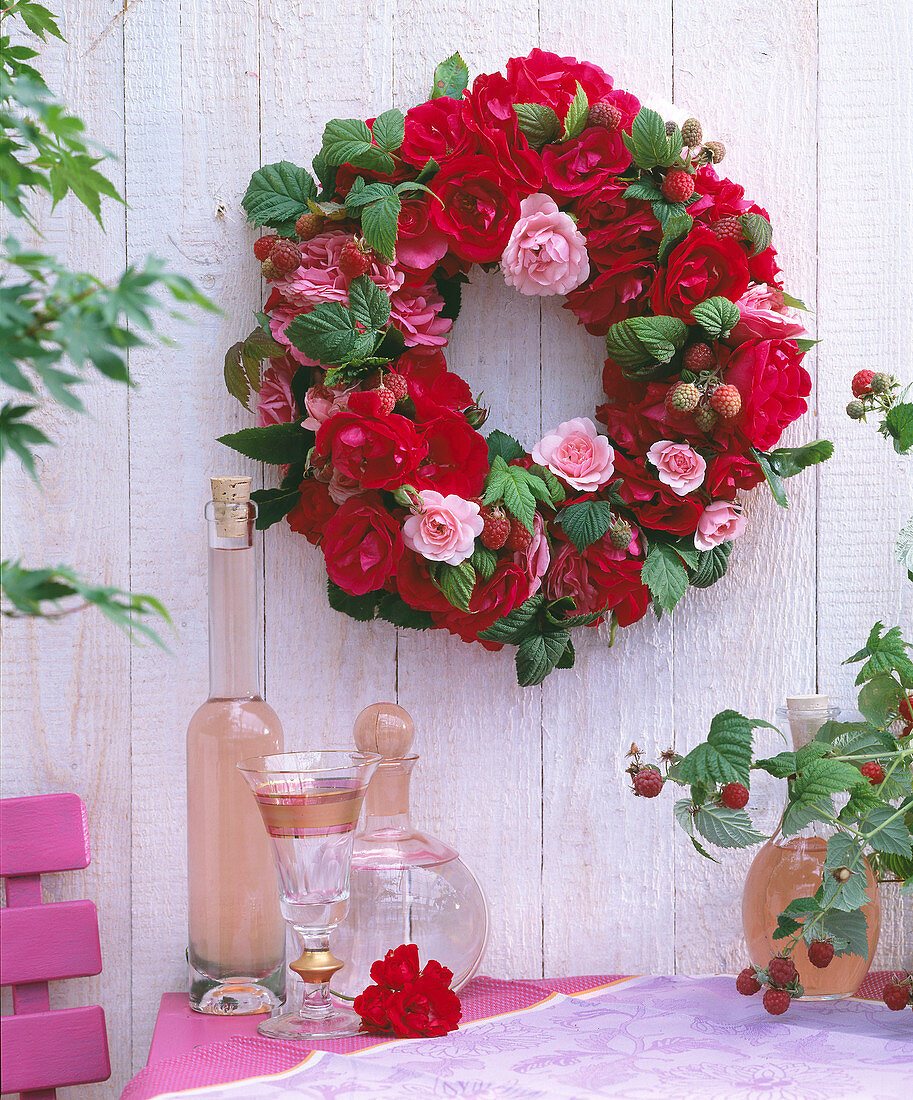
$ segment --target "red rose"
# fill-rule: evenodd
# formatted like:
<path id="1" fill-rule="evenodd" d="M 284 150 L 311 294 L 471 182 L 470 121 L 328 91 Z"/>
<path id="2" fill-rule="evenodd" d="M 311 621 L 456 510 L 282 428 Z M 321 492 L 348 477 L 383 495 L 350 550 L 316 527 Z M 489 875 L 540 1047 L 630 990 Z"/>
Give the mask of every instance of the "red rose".
<path id="1" fill-rule="evenodd" d="M 588 247 L 590 234 L 607 223 L 619 221 L 627 215 L 630 203 L 623 196 L 629 181 L 607 180 L 599 190 L 583 194 L 574 202 L 573 212 L 578 221 L 579 228 L 587 235 Z"/>
<path id="2" fill-rule="evenodd" d="M 688 213 L 698 222 L 708 225 L 724 217 L 737 217 L 748 211 L 751 204 L 744 198 L 744 187 L 726 178 L 719 178 L 712 167 L 706 166 L 699 169 L 694 175 L 695 191 L 699 198 L 688 206 Z"/>
<path id="3" fill-rule="evenodd" d="M 383 960 L 376 961 L 371 967 L 370 976 L 375 983 L 390 990 L 400 990 L 408 983 L 417 979 L 421 970 L 417 946 L 411 943 L 402 945 L 387 952 Z"/>
<path id="4" fill-rule="evenodd" d="M 397 488 L 413 473 L 427 452 L 427 446 L 411 421 L 397 413 L 375 419 L 343 409 L 325 421 L 318 430 L 315 446 L 315 458 L 328 459 L 336 470 L 367 488 Z"/>
<path id="5" fill-rule="evenodd" d="M 446 358 L 444 353 L 440 347 L 429 347 L 418 346 L 404 350 L 396 362 L 396 371 L 408 378 L 419 380 L 428 385 L 439 375 L 447 370 Z"/>
<path id="6" fill-rule="evenodd" d="M 436 613 L 443 613 L 451 609 L 449 602 L 443 594 L 432 581 L 427 560 L 407 547 L 401 557 L 395 583 L 396 590 L 403 600 L 413 608 Z"/>
<path id="7" fill-rule="evenodd" d="M 704 509 L 705 502 L 696 492 L 680 497 L 648 473 L 642 460 L 636 461 L 616 451 L 615 456 L 615 472 L 624 481 L 619 490 L 621 496 L 629 505 L 640 523 L 645 527 L 684 536 L 692 534 L 696 530 L 698 520 Z"/>
<path id="8" fill-rule="evenodd" d="M 612 269 L 620 262 L 632 262 L 653 263 L 662 235 L 657 222 L 650 209 L 641 205 L 641 209 L 626 209 L 624 216 L 607 222 L 590 231 L 587 236 L 587 249 L 591 262 L 601 269 Z"/>
<path id="9" fill-rule="evenodd" d="M 452 493 L 467 499 L 481 494 L 489 468 L 487 444 L 483 436 L 472 428 L 462 414 L 435 404 L 427 399 L 416 398 L 416 411 L 419 430 L 427 444 L 427 455 L 412 478 L 416 488 L 434 489 L 445 495 Z"/>
<path id="10" fill-rule="evenodd" d="M 802 354 L 793 340 L 773 340 L 769 341 L 749 341 L 728 353 L 721 346 L 720 356 L 725 382 L 737 386 L 742 397 L 742 410 L 729 431 L 765 452 L 776 444 L 786 426 L 808 411 L 805 398 L 811 393 L 811 378 L 801 364 Z M 725 421 L 717 425 L 717 435 L 726 432 Z"/>
<path id="11" fill-rule="evenodd" d="M 759 464 L 741 455 L 735 454 L 720 454 L 713 459 L 708 466 L 705 484 L 705 489 L 711 498 L 733 500 L 739 490 L 752 489 L 764 480 L 764 474 Z"/>
<path id="12" fill-rule="evenodd" d="M 643 383 L 626 378 L 618 365 L 612 359 L 606 359 L 603 371 L 603 388 L 609 400 L 595 410 L 597 419 L 604 424 L 613 443 L 624 450 L 636 453 L 645 453 L 651 445 L 661 439 L 682 434 L 679 422 L 667 424 L 668 415 L 664 403 L 665 394 L 669 387 L 665 383 L 655 382 Z"/>
<path id="13" fill-rule="evenodd" d="M 479 633 L 485 630 L 497 620 L 516 608 L 529 596 L 530 584 L 524 570 L 511 561 L 501 560 L 488 582 L 478 577 L 471 599 L 469 614 L 453 607 L 443 612 L 432 613 L 436 623 L 468 642 L 476 641 Z"/>
<path id="14" fill-rule="evenodd" d="M 377 985 L 371 985 L 355 998 L 353 1004 L 353 1009 L 368 1026 L 382 1031 L 389 1030 L 392 1026 L 387 1012 L 386 1003 L 389 996 L 389 991 Z"/>
<path id="15" fill-rule="evenodd" d="M 697 225 L 670 254 L 666 268 L 661 268 L 657 276 L 652 295 L 653 311 L 659 315 L 671 315 L 692 323 L 691 309 L 711 296 L 722 296 L 736 302 L 748 287 L 750 277 L 745 252 L 740 243 L 728 238 L 719 241 L 709 228 Z"/>
<path id="16" fill-rule="evenodd" d="M 640 535 L 636 534 L 628 551 L 617 550 L 606 535 L 580 552 L 566 539 L 559 526 L 553 525 L 556 542 L 549 570 L 545 580 L 545 593 L 550 600 L 569 596 L 575 601 L 575 614 L 586 614 L 604 610 L 615 612 L 621 626 L 628 625 L 643 616 L 650 602 L 649 592 L 640 580 L 641 562 L 629 552 L 641 554 Z"/>
<path id="17" fill-rule="evenodd" d="M 592 335 L 605 335 L 613 324 L 639 312 L 653 283 L 656 269 L 653 260 L 635 259 L 618 263 L 608 270 L 597 272 L 590 282 L 568 294 L 564 307 L 574 312 L 580 322 Z"/>
<path id="18" fill-rule="evenodd" d="M 463 102 L 445 95 L 422 103 L 408 110 L 405 116 L 405 136 L 398 154 L 417 167 L 423 169 L 429 159 L 434 159 L 439 165 L 443 165 L 454 156 L 471 150 L 472 141 L 462 121 Z"/>
<path id="19" fill-rule="evenodd" d="M 435 225 L 449 238 L 453 251 L 462 258 L 474 262 L 489 262 L 500 258 L 514 225 L 520 214 L 520 197 L 515 186 L 504 187 L 502 170 L 496 161 L 480 154 L 456 159 L 436 174 L 431 185 L 440 202 L 432 199 L 431 206 Z"/>
<path id="20" fill-rule="evenodd" d="M 379 499 L 373 493 L 370 497 L 358 496 L 347 499 L 325 526 L 321 545 L 325 558 L 327 573 L 331 581 L 351 594 L 360 595 L 380 589 L 396 571 L 403 549 L 400 525 L 380 504 Z"/>
<path id="21" fill-rule="evenodd" d="M 598 66 L 569 57 L 562 57 L 536 48 L 525 58 L 513 58 L 506 64 L 506 79 L 511 88 L 513 100 L 518 103 L 532 102 L 545 104 L 554 110 L 560 119 L 564 119 L 577 90 L 577 82 L 581 84 L 590 103 L 594 103 L 608 95 L 612 90 L 612 79 Z"/>
<path id="22" fill-rule="evenodd" d="M 621 118 L 618 129 L 630 133 L 633 122 L 641 107 L 640 101 L 632 93 L 619 89 L 615 89 L 603 97 L 608 103 L 616 107 L 621 113 Z"/>
<path id="23" fill-rule="evenodd" d="M 611 132 L 601 127 L 588 127 L 578 138 L 558 144 L 544 146 L 542 157 L 546 189 L 553 194 L 559 204 L 567 201 L 568 197 L 581 195 L 598 190 L 630 165 L 630 157 L 619 131 Z"/>
<path id="24" fill-rule="evenodd" d="M 337 507 L 330 497 L 326 484 L 317 481 L 312 478 L 305 478 L 301 483 L 299 500 L 286 518 L 291 529 L 297 533 L 303 534 L 314 546 L 319 542 L 324 529 L 329 520 L 335 515 Z"/>
<path id="25" fill-rule="evenodd" d="M 424 976 L 402 989 L 389 995 L 386 1000 L 386 1011 L 395 1034 L 402 1038 L 442 1036 L 456 1029 L 462 1014 L 459 997 L 451 990 Z"/>
<path id="26" fill-rule="evenodd" d="M 428 199 L 424 196 L 420 198 L 404 198 L 399 216 L 396 249 L 397 265 L 410 271 L 415 277 L 410 279 L 410 283 L 424 284 L 437 264 L 447 252 L 448 244 L 447 239 L 431 221 Z"/>

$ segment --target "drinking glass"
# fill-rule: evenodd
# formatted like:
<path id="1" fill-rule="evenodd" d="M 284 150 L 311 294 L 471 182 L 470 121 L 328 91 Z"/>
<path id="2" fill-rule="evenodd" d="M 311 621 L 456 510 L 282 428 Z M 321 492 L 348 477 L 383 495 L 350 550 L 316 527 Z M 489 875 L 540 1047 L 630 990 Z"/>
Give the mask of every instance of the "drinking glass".
<path id="1" fill-rule="evenodd" d="M 354 1034 L 360 1030 L 360 1017 L 350 1009 L 335 1004 L 330 998 L 329 981 L 344 964 L 329 949 L 329 935 L 347 913 L 353 840 L 365 792 L 380 756 L 375 753 L 346 750 L 290 752 L 252 758 L 238 764 L 254 795 L 271 842 L 278 877 L 281 914 L 293 928 L 301 944 L 301 956 L 289 965 L 304 983 L 302 1008 L 261 1022 L 257 1030 L 265 1036 L 289 1040 L 323 1039 Z"/>

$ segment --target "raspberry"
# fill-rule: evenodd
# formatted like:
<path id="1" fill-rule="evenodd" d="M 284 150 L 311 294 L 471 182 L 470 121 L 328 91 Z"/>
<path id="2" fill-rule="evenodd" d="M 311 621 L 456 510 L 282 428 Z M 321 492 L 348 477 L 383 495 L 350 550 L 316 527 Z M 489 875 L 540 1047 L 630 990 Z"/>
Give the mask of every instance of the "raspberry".
<path id="1" fill-rule="evenodd" d="M 702 130 L 700 122 L 695 118 L 688 118 L 683 124 L 681 128 L 682 139 L 685 146 L 692 148 L 699 146 L 702 141 Z"/>
<path id="2" fill-rule="evenodd" d="M 269 258 L 271 252 L 273 247 L 279 238 L 275 235 L 266 235 L 259 238 L 254 244 L 253 249 L 256 259 L 262 263 L 264 261 Z"/>
<path id="3" fill-rule="evenodd" d="M 749 799 L 749 792 L 744 785 L 737 783 L 729 783 L 722 787 L 721 794 L 721 800 L 723 805 L 728 808 L 735 810 L 742 809 L 747 803 Z"/>
<path id="4" fill-rule="evenodd" d="M 830 963 L 834 955 L 834 945 L 828 941 L 820 940 L 815 940 L 808 947 L 808 957 L 813 966 L 820 969 L 826 968 Z"/>
<path id="5" fill-rule="evenodd" d="M 726 151 L 724 144 L 716 141 L 705 142 L 701 148 L 701 152 L 705 154 L 708 163 L 711 162 L 715 164 L 720 162 L 724 159 Z"/>
<path id="6" fill-rule="evenodd" d="M 371 257 L 354 238 L 346 242 L 341 251 L 339 261 L 339 269 L 346 278 L 353 279 L 365 274 L 369 270 L 371 263 Z"/>
<path id="7" fill-rule="evenodd" d="M 771 959 L 767 967 L 768 974 L 772 983 L 778 986 L 784 986 L 788 985 L 796 979 L 797 975 L 795 966 L 791 959 L 782 956 L 778 956 Z"/>
<path id="8" fill-rule="evenodd" d="M 708 369 L 714 363 L 714 355 L 710 346 L 704 343 L 697 343 L 690 346 L 686 351 L 683 358 L 683 364 L 685 368 L 696 373 Z"/>
<path id="9" fill-rule="evenodd" d="M 392 392 L 397 402 L 404 400 L 409 396 L 408 385 L 406 378 L 402 375 L 394 372 L 389 372 L 385 376 L 383 385 Z"/>
<path id="10" fill-rule="evenodd" d="M 758 981 L 754 970 L 750 966 L 741 971 L 736 980 L 736 988 L 739 993 L 745 996 L 750 996 L 755 994 L 761 989 L 761 985 Z"/>
<path id="11" fill-rule="evenodd" d="M 612 522 L 608 530 L 608 535 L 611 545 L 618 550 L 626 550 L 630 543 L 632 538 L 633 532 L 629 523 L 620 517 L 615 517 Z"/>
<path id="12" fill-rule="evenodd" d="M 878 786 L 883 782 L 885 775 L 883 768 L 877 761 L 871 761 L 862 765 L 860 769 L 861 774 L 867 778 L 872 786 Z"/>
<path id="13" fill-rule="evenodd" d="M 654 768 L 647 767 L 642 769 L 633 776 L 633 782 L 635 793 L 640 796 L 650 798 L 658 796 L 663 788 L 663 778 L 659 771 Z"/>
<path id="14" fill-rule="evenodd" d="M 766 1011 L 772 1015 L 780 1015 L 787 1011 L 789 1007 L 791 998 L 789 993 L 785 990 L 780 989 L 768 988 L 765 992 L 763 998 L 763 1004 Z"/>
<path id="15" fill-rule="evenodd" d="M 851 385 L 853 396 L 859 398 L 864 396 L 871 392 L 871 384 L 876 372 L 870 370 L 864 369 L 859 371 L 854 375 Z"/>
<path id="16" fill-rule="evenodd" d="M 683 202 L 691 196 L 694 190 L 694 181 L 692 177 L 685 169 L 673 168 L 668 171 L 661 188 L 663 196 L 670 202 Z"/>
<path id="17" fill-rule="evenodd" d="M 700 392 L 693 383 L 678 383 L 667 391 L 665 402 L 666 407 L 669 412 L 686 414 L 691 412 L 698 406 L 700 399 Z"/>
<path id="18" fill-rule="evenodd" d="M 724 384 L 714 390 L 709 399 L 709 406 L 725 419 L 730 420 L 737 416 L 741 408 L 741 396 L 739 390 L 734 385 Z"/>
<path id="19" fill-rule="evenodd" d="M 513 552 L 521 552 L 526 550 L 530 546 L 532 539 L 532 533 L 521 523 L 515 519 L 510 519 L 510 532 L 504 544 L 507 549 Z"/>
<path id="20" fill-rule="evenodd" d="M 854 400 L 849 402 L 846 408 L 846 412 L 849 417 L 854 420 L 860 420 L 864 419 L 866 411 L 865 406 L 861 400 Z"/>
<path id="21" fill-rule="evenodd" d="M 730 216 L 718 219 L 712 223 L 710 227 L 715 236 L 720 240 L 729 239 L 740 241 L 743 236 L 743 229 L 741 224 L 737 217 L 733 216 Z"/>
<path id="22" fill-rule="evenodd" d="M 295 226 L 295 232 L 301 241 L 306 241 L 310 240 L 314 237 L 322 230 L 324 223 L 324 216 L 308 210 L 297 219 Z"/>
<path id="23" fill-rule="evenodd" d="M 287 274 L 297 269 L 301 263 L 301 253 L 296 243 L 288 239 L 280 238 L 273 247 L 269 259 L 280 274 Z"/>
<path id="24" fill-rule="evenodd" d="M 482 507 L 480 511 L 484 524 L 480 538 L 483 545 L 492 550 L 499 550 L 504 546 L 510 533 L 511 527 L 509 518 L 499 508 Z"/>
<path id="25" fill-rule="evenodd" d="M 884 393 L 891 387 L 892 377 L 884 373 L 875 373 L 872 378 L 870 384 L 870 389 L 872 394 L 879 395 Z"/>
<path id="26" fill-rule="evenodd" d="M 913 697 L 906 696 L 900 701 L 899 712 L 900 716 L 904 722 L 908 724 L 913 723 Z"/>
<path id="27" fill-rule="evenodd" d="M 396 399 L 393 391 L 384 386 L 380 386 L 371 391 L 380 398 L 380 403 L 379 414 L 384 416 L 392 413 L 396 403 Z"/>
<path id="28" fill-rule="evenodd" d="M 271 281 L 279 278 L 281 274 L 272 262 L 271 258 L 268 258 L 261 263 L 261 271 L 264 278 Z"/>
<path id="29" fill-rule="evenodd" d="M 717 422 L 718 416 L 716 412 L 712 409 L 701 405 L 694 413 L 694 419 L 698 429 L 705 433 L 709 433 L 713 428 Z"/>
<path id="30" fill-rule="evenodd" d="M 910 1002 L 910 988 L 906 985 L 902 985 L 894 982 L 890 982 L 885 985 L 882 995 L 882 1000 L 889 1009 L 893 1011 L 900 1011 L 906 1008 Z"/>
<path id="31" fill-rule="evenodd" d="M 597 126 L 613 132 L 619 128 L 622 120 L 622 112 L 618 107 L 606 100 L 602 100 L 592 105 L 589 109 L 587 123 L 590 127 Z"/>

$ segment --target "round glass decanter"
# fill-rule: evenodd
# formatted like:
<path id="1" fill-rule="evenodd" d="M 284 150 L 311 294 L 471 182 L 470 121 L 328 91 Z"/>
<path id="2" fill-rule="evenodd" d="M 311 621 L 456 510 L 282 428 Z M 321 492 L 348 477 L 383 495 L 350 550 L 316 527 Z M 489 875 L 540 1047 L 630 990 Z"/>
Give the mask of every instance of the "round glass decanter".
<path id="1" fill-rule="evenodd" d="M 333 980 L 332 993 L 350 1001 L 371 984 L 371 964 L 402 943 L 416 943 L 422 965 L 432 958 L 453 971 L 453 989 L 459 990 L 478 969 L 486 945 L 488 930 L 487 906 L 479 883 L 451 846 L 413 827 L 410 816 L 409 791 L 411 776 L 418 755 L 408 755 L 414 739 L 414 725 L 407 712 L 395 704 L 379 703 L 365 708 L 355 721 L 354 742 L 362 750 L 382 755 L 366 795 L 364 823 L 356 834 L 351 873 L 348 916 L 334 932 L 330 947 L 348 962 Z"/>
<path id="2" fill-rule="evenodd" d="M 782 821 L 776 832 L 759 850 L 747 874 L 742 901 L 743 928 L 750 961 L 761 968 L 783 948 L 785 941 L 772 939 L 778 916 L 794 898 L 813 895 L 820 885 L 829 836 L 835 831 L 828 823 L 814 821 L 796 833 L 783 836 Z M 792 953 L 806 1000 L 829 1000 L 850 997 L 855 993 L 869 969 L 880 934 L 881 908 L 877 882 L 869 864 L 865 860 L 866 893 L 871 900 L 863 909 L 867 923 L 868 952 L 865 958 L 855 955 L 836 956 L 826 968 L 818 969 L 809 962 L 806 944 L 800 939 Z M 788 697 L 786 707 L 778 710 L 779 715 L 788 719 L 794 750 L 798 750 L 814 738 L 821 726 L 839 713 L 839 708 L 829 706 L 827 695 Z"/>

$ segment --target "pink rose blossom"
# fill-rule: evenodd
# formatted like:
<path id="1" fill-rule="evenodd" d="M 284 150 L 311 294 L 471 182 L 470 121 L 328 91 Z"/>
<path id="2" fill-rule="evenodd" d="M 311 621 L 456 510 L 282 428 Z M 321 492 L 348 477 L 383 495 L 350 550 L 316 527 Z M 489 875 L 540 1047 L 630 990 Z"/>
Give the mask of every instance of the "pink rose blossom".
<path id="1" fill-rule="evenodd" d="M 694 538 L 696 549 L 704 551 L 709 550 L 721 543 L 733 540 L 741 534 L 745 525 L 745 518 L 736 504 L 723 500 L 713 502 L 706 507 L 698 521 L 698 526 Z"/>
<path id="2" fill-rule="evenodd" d="M 550 562 L 550 554 L 548 542 L 545 533 L 545 524 L 541 515 L 537 510 L 534 519 L 532 540 L 527 548 L 514 554 L 514 563 L 525 571 L 530 584 L 529 596 L 534 595 L 540 588 Z"/>
<path id="3" fill-rule="evenodd" d="M 687 444 L 674 442 L 667 440 L 661 440 L 651 446 L 647 452 L 649 460 L 656 466 L 658 480 L 671 488 L 676 495 L 683 496 L 696 489 L 703 483 L 706 470 L 706 463 L 703 457 Z"/>
<path id="4" fill-rule="evenodd" d="M 271 366 L 263 372 L 257 407 L 257 423 L 260 427 L 275 424 L 290 423 L 295 419 L 296 413 L 295 401 L 291 389 L 291 379 L 298 366 L 285 357 L 271 359 Z"/>
<path id="5" fill-rule="evenodd" d="M 334 468 L 328 486 L 329 495 L 336 505 L 341 505 L 347 500 L 355 496 L 362 495 L 365 491 L 359 483 Z"/>
<path id="6" fill-rule="evenodd" d="M 609 481 L 614 471 L 614 452 L 607 439 L 598 435 L 594 423 L 587 418 L 576 418 L 570 421 L 559 424 L 557 428 L 547 434 L 533 447 L 532 455 L 534 462 L 545 466 L 572 487 L 581 491 L 593 491 Z"/>
<path id="7" fill-rule="evenodd" d="M 458 565 L 473 554 L 475 538 L 481 534 L 484 524 L 478 504 L 455 495 L 443 496 L 434 490 L 423 490 L 418 493 L 422 501 L 423 512 L 410 516 L 405 522 L 403 528 L 403 538 L 406 545 L 429 560 L 444 562 L 451 565 Z"/>
<path id="8" fill-rule="evenodd" d="M 774 286 L 762 284 L 749 288 L 736 303 L 740 312 L 740 319 L 731 332 L 730 341 L 735 345 L 749 340 L 792 339 L 804 335 L 807 331 L 801 323 L 793 319 L 787 312 L 782 292 Z"/>
<path id="9" fill-rule="evenodd" d="M 305 406 L 308 414 L 303 423 L 304 428 L 316 432 L 321 424 L 340 411 L 347 407 L 347 398 L 352 389 L 327 387 L 320 384 L 309 388 L 305 395 Z"/>
<path id="10" fill-rule="evenodd" d="M 339 269 L 339 259 L 344 245 L 352 238 L 352 234 L 338 229 L 317 235 L 300 246 L 302 257 L 301 264 L 297 270 L 274 282 L 284 300 L 295 306 L 312 306 L 322 302 L 347 302 L 350 280 Z M 375 259 L 367 273 L 388 294 L 398 290 L 404 282 L 404 273 L 387 264 Z"/>
<path id="11" fill-rule="evenodd" d="M 269 327 L 274 340 L 285 347 L 287 355 L 300 364 L 311 366 L 319 366 L 320 364 L 304 355 L 301 351 L 294 347 L 286 334 L 286 330 L 291 322 L 298 316 L 309 312 L 313 309 L 312 305 L 300 307 L 277 305 L 269 313 Z"/>
<path id="12" fill-rule="evenodd" d="M 433 283 L 428 283 L 414 291 L 399 290 L 391 294 L 391 322 L 402 332 L 407 347 L 423 346 L 430 347 L 441 347 L 448 343 L 447 335 L 452 327 L 453 320 L 440 316 L 445 304 Z"/>
<path id="13" fill-rule="evenodd" d="M 520 217 L 515 224 L 501 258 L 501 263 L 507 285 L 515 286 L 522 294 L 540 296 L 565 294 L 581 285 L 589 277 L 589 265 L 585 239 L 570 216 L 560 210 L 552 198 L 543 194 L 534 194 L 521 201 Z"/>

